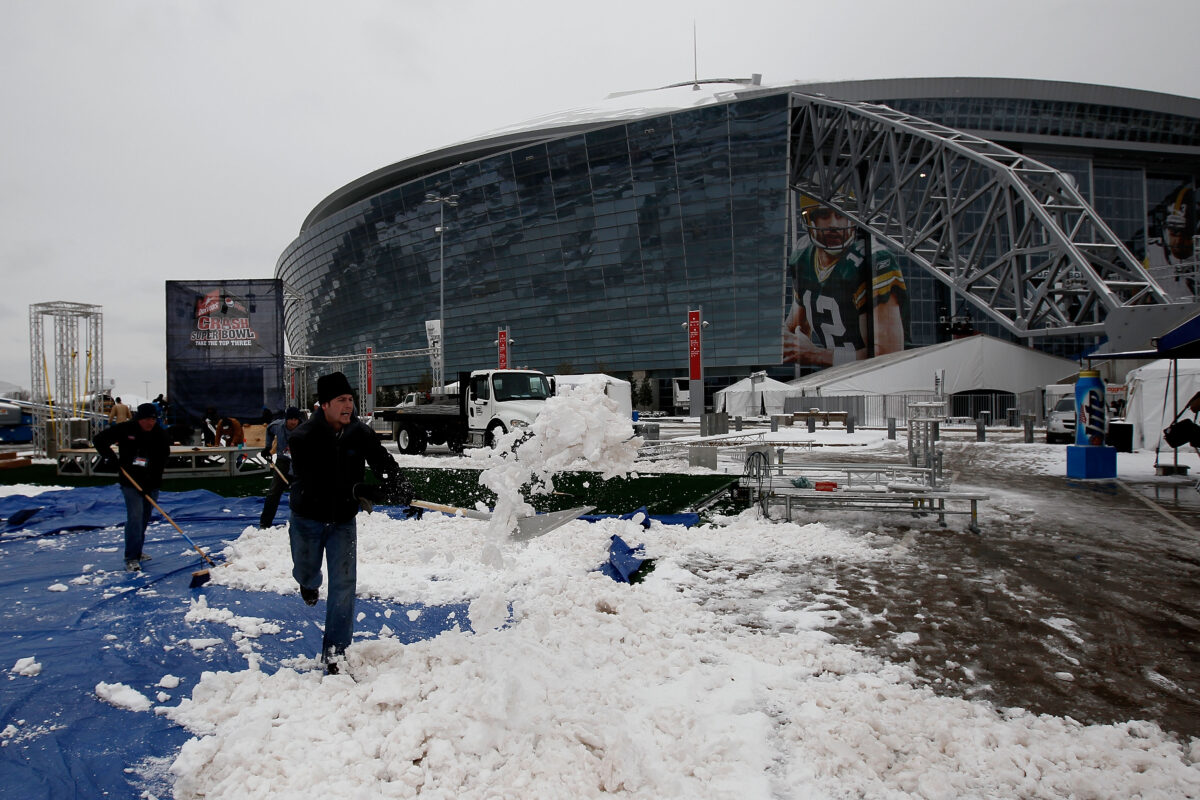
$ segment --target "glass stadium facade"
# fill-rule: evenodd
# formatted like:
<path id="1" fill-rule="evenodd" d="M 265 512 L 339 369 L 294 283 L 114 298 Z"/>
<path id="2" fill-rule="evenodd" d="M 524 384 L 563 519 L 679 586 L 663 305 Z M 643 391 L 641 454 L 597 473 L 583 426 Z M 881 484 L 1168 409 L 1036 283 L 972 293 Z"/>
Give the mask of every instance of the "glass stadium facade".
<path id="1" fill-rule="evenodd" d="M 690 307 L 704 309 L 704 367 L 710 391 L 760 369 L 786 380 L 795 373 L 781 358 L 781 324 L 791 297 L 787 265 L 790 243 L 788 192 L 789 91 L 813 92 L 848 100 L 870 100 L 996 141 L 1071 174 L 1101 216 L 1140 258 L 1169 198 L 1200 177 L 1200 101 L 1106 87 L 988 79 L 929 79 L 762 87 L 725 84 L 701 106 L 569 118 L 491 137 L 387 167 L 352 183 L 322 201 L 278 261 L 276 273 L 287 289 L 286 328 L 291 352 L 324 357 L 425 347 L 425 320 L 439 318 L 439 288 L 444 288 L 447 374 L 495 365 L 497 329 L 509 329 L 511 362 L 552 372 L 606 372 L 620 376 L 684 377 L 689 345 L 683 325 Z M 950 336 L 950 315 L 969 315 L 942 283 L 918 269 L 906 270 L 908 345 L 933 344 Z M 376 386 L 412 386 L 430 369 L 427 358 L 375 362 Z M 1000 329 L 977 310 L 969 313 L 973 327 L 1000 336 Z M 1061 341 L 1049 347 L 1070 356 L 1087 342 Z M 457 196 L 457 206 L 426 202 L 430 193 Z"/>

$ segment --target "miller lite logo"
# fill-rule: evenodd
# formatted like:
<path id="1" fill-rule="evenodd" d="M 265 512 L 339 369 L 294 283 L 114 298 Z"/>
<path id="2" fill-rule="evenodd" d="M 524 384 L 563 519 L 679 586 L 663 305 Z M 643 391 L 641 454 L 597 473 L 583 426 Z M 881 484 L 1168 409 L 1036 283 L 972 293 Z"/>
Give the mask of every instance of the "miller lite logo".
<path id="1" fill-rule="evenodd" d="M 1083 429 L 1087 440 L 1094 445 L 1103 444 L 1106 427 L 1106 407 L 1103 393 L 1094 389 L 1089 389 L 1078 413 L 1078 423 Z"/>

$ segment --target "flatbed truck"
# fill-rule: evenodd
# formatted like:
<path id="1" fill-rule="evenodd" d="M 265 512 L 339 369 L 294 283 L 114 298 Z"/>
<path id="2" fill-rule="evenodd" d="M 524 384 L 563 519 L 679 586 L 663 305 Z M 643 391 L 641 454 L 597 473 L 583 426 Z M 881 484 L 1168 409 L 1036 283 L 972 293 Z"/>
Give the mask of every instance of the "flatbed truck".
<path id="1" fill-rule="evenodd" d="M 460 452 L 467 447 L 491 447 L 499 437 L 516 428 L 526 427 L 531 424 L 552 392 L 550 378 L 537 370 L 505 370 L 495 369 L 459 373 L 458 392 L 439 394 L 410 393 L 398 406 L 376 409 L 375 419 L 390 423 L 394 439 L 401 453 L 415 455 L 423 454 L 429 444 L 447 445 L 452 452 Z"/>

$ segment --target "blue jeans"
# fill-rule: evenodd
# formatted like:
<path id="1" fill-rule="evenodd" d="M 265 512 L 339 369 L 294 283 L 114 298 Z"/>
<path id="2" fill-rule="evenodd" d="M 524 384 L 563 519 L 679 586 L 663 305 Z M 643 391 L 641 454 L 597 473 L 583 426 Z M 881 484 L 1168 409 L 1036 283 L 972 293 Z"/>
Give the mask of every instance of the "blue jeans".
<path id="1" fill-rule="evenodd" d="M 325 523 L 300 516 L 293 511 L 290 519 L 289 536 L 293 562 L 293 576 L 302 588 L 317 590 L 322 583 L 321 556 L 323 550 L 329 574 L 329 582 L 322 652 L 326 654 L 344 652 L 351 642 L 354 622 L 356 591 L 357 532 L 355 519 L 342 523 Z"/>
<path id="2" fill-rule="evenodd" d="M 121 489 L 126 507 L 127 517 L 125 527 L 125 561 L 138 560 L 143 550 L 146 529 L 149 523 L 152 510 L 152 504 L 146 499 L 134 487 L 122 485 Z M 160 491 L 156 489 L 146 493 L 156 501 Z"/>

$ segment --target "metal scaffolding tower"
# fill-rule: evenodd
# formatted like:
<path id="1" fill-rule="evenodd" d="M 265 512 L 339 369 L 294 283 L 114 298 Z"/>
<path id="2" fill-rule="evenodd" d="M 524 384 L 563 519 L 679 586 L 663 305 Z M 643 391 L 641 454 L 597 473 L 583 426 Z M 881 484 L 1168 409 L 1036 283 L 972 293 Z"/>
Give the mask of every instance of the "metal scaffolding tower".
<path id="1" fill-rule="evenodd" d="M 90 438 L 103 412 L 100 393 L 103 388 L 103 328 L 101 306 L 58 301 L 30 305 L 30 355 L 32 400 L 35 405 L 34 450 L 50 455 L 70 446 L 72 439 Z M 52 319 L 51 353 L 47 353 L 45 317 Z"/>

